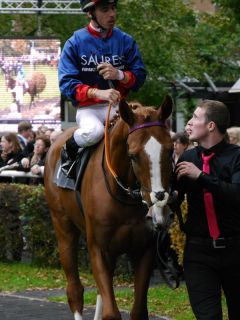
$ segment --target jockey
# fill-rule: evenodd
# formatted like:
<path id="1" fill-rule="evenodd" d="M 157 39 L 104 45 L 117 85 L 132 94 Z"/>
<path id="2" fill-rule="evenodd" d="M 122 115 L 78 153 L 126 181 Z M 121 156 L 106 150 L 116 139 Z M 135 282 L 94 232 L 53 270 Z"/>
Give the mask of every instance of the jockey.
<path id="1" fill-rule="evenodd" d="M 116 113 L 118 103 L 121 97 L 126 97 L 130 90 L 137 91 L 144 83 L 146 76 L 146 71 L 139 51 L 137 45 L 132 37 L 118 28 L 114 27 L 116 20 L 116 10 L 117 0 L 80 0 L 83 12 L 86 12 L 90 20 L 88 26 L 75 32 L 73 36 L 66 42 L 62 52 L 59 64 L 59 85 L 62 94 L 70 100 L 77 109 L 76 120 L 78 126 L 73 135 L 66 143 L 62 151 L 62 170 L 66 175 L 70 175 L 70 172 L 77 154 L 81 148 L 89 147 L 99 142 L 104 137 L 104 123 L 107 116 L 108 105 L 110 102 L 113 107 L 111 111 L 111 119 Z"/>
<path id="2" fill-rule="evenodd" d="M 16 97 L 16 102 L 20 104 L 24 103 L 23 102 L 24 89 L 25 77 L 25 73 L 22 64 L 19 64 L 17 69 L 16 84 L 15 88 L 14 89 Z"/>
<path id="3" fill-rule="evenodd" d="M 17 81 L 17 85 L 22 86 L 23 86 L 24 89 L 27 90 L 29 86 L 28 85 L 27 81 L 25 79 L 25 73 L 24 68 L 22 63 L 18 63 L 17 70 L 17 74 L 16 79 Z"/>

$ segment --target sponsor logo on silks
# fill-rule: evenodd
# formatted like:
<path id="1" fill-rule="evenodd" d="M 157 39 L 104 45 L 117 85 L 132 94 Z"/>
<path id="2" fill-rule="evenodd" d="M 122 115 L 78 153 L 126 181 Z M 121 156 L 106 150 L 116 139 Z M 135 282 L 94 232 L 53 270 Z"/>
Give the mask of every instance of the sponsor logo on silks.
<path id="1" fill-rule="evenodd" d="M 124 69 L 124 63 L 123 65 L 124 57 L 120 57 L 117 55 L 108 56 L 90 55 L 91 56 L 82 55 L 80 58 L 81 66 L 82 64 L 82 71 L 92 72 L 96 72 L 97 70 L 97 65 L 99 65 L 101 63 L 109 63 L 118 68 L 119 69 Z"/>

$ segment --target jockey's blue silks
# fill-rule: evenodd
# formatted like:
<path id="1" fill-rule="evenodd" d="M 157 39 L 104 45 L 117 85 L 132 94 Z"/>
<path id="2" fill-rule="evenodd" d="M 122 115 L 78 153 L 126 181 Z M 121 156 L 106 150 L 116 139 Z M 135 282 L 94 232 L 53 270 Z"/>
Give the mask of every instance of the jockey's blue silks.
<path id="1" fill-rule="evenodd" d="M 77 106 L 80 103 L 76 101 L 76 87 L 80 84 L 86 84 L 97 88 L 101 90 L 108 89 L 109 87 L 108 81 L 98 74 L 97 67 L 99 63 L 107 62 L 111 64 L 116 68 L 123 71 L 127 70 L 133 73 L 136 78 L 134 85 L 131 90 L 136 91 L 143 85 L 146 75 L 145 68 L 140 55 L 137 44 L 131 36 L 117 28 L 113 28 L 112 32 L 105 38 L 98 37 L 90 33 L 88 28 L 84 28 L 75 32 L 74 34 L 66 43 L 63 50 L 59 65 L 59 84 L 62 94 L 72 101 L 73 105 Z M 116 87 L 117 81 L 112 80 L 114 87 Z M 73 61 L 72 56 L 76 56 Z"/>

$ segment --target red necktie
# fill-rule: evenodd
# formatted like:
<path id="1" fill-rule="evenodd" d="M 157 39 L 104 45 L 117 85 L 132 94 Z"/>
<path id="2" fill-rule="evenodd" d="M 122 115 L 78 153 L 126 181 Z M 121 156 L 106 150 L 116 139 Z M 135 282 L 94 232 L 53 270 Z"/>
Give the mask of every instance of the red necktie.
<path id="1" fill-rule="evenodd" d="M 220 233 L 218 225 L 214 206 L 212 194 L 206 190 L 204 190 L 204 202 L 205 208 L 208 224 L 209 230 L 211 237 L 215 240 L 219 237 Z M 208 156 L 204 156 L 204 154 L 202 154 L 203 166 L 203 172 L 209 174 L 210 172 L 210 165 L 209 163 L 212 158 L 215 154 L 216 153 L 212 153 Z"/>

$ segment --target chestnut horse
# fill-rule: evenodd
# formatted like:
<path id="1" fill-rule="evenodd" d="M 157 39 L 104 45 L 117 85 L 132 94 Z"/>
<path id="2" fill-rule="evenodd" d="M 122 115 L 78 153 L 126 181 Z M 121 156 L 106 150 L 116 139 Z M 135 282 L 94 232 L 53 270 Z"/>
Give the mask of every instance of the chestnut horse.
<path id="1" fill-rule="evenodd" d="M 169 154 L 172 147 L 171 137 L 164 123 L 171 113 L 172 109 L 172 100 L 167 96 L 158 110 L 136 104 L 131 107 L 123 99 L 119 105 L 120 117 L 109 132 L 110 167 L 107 163 L 104 142 L 100 142 L 93 151 L 83 176 L 80 189 L 82 208 L 78 205 L 75 191 L 58 187 L 53 181 L 55 168 L 60 156 L 61 150 L 65 142 L 72 134 L 75 128 L 67 129 L 50 148 L 45 166 L 45 190 L 58 242 L 61 263 L 64 269 L 67 280 L 67 295 L 70 308 L 74 315 L 75 320 L 83 320 L 83 295 L 84 289 L 79 278 L 77 252 L 79 236 L 82 231 L 86 235 L 88 250 L 90 255 L 92 268 L 98 291 L 95 320 L 120 320 L 121 316 L 116 303 L 113 287 L 113 277 L 116 260 L 119 255 L 127 253 L 133 266 L 134 274 L 134 302 L 130 315 L 130 320 L 148 320 L 147 299 L 147 292 L 152 271 L 155 254 L 154 228 L 146 217 L 149 207 L 154 207 L 163 220 L 167 212 L 166 203 L 168 198 L 169 180 L 172 168 Z M 133 196 L 137 184 L 140 198 L 135 199 Z M 114 169 L 117 174 L 117 178 L 112 175 L 110 168 Z"/>

